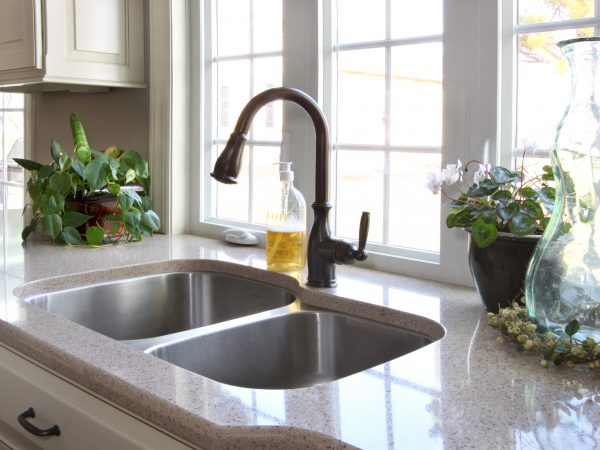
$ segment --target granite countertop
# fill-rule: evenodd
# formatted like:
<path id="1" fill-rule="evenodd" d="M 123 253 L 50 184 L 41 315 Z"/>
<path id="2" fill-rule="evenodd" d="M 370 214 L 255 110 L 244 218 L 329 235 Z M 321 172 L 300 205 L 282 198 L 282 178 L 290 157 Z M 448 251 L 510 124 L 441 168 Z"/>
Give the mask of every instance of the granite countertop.
<path id="1" fill-rule="evenodd" d="M 0 303 L 0 341 L 127 410 L 199 447 L 206 448 L 441 448 L 454 449 L 478 448 L 521 449 L 550 448 L 596 448 L 600 443 L 600 371 L 562 367 L 543 369 L 534 354 L 518 354 L 511 345 L 499 346 L 496 331 L 485 326 L 486 316 L 473 289 L 367 270 L 356 266 L 338 266 L 338 288 L 318 291 L 301 287 L 290 277 L 265 271 L 264 249 L 237 247 L 201 237 L 159 235 L 139 243 L 97 249 L 61 247 L 39 242 L 25 245 L 6 259 Z M 246 389 L 222 384 L 180 368 L 25 303 L 13 294 L 15 287 L 21 296 L 44 290 L 163 271 L 223 268 L 300 289 L 302 300 L 315 305 L 370 317 L 435 334 L 440 332 L 430 320 L 441 323 L 447 332 L 442 339 L 403 357 L 337 381 L 308 388 L 281 390 Z"/>

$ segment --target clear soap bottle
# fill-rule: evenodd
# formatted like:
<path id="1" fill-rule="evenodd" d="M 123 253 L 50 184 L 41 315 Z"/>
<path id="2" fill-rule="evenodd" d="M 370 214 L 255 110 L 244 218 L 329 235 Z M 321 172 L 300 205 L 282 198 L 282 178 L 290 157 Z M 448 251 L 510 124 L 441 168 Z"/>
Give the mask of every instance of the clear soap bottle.
<path id="1" fill-rule="evenodd" d="M 291 168 L 291 162 L 279 162 L 280 168 L 280 190 L 271 202 L 267 212 L 266 257 L 268 270 L 282 272 L 290 272 L 302 270 L 306 262 L 306 204 L 302 194 L 293 186 L 294 174 Z"/>

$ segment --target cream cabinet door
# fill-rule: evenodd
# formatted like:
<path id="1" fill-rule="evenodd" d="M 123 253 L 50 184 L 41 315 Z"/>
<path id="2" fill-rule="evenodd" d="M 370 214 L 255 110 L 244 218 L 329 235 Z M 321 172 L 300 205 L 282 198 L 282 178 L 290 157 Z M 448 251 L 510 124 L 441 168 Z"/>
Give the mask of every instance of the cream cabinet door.
<path id="1" fill-rule="evenodd" d="M 7 349 L 0 345 L 0 450 L 3 444 L 13 449 L 86 450 L 124 449 L 131 450 L 139 449 L 190 450 L 191 447 L 77 387 Z M 52 430 L 48 436 L 38 436 L 32 433 L 41 430 Z M 28 431 L 25 427 L 38 429 Z"/>
<path id="2" fill-rule="evenodd" d="M 41 28 L 41 11 L 40 0 L 0 0 L 0 71 L 24 69 L 41 68 L 42 51 Z"/>

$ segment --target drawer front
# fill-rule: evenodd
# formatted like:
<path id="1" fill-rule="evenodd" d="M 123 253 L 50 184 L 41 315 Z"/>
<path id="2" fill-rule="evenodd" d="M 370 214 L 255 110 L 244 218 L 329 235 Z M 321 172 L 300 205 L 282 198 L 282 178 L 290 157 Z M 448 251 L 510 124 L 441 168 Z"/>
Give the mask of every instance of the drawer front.
<path id="1" fill-rule="evenodd" d="M 190 448 L 173 438 L 104 402 L 21 357 L 0 345 L 0 442 L 14 448 L 73 449 L 137 449 L 156 448 L 177 450 Z M 48 429 L 56 425 L 60 428 L 60 435 L 38 437 L 26 430 L 18 421 L 17 417 L 32 407 L 36 417 L 25 419 L 39 429 Z"/>

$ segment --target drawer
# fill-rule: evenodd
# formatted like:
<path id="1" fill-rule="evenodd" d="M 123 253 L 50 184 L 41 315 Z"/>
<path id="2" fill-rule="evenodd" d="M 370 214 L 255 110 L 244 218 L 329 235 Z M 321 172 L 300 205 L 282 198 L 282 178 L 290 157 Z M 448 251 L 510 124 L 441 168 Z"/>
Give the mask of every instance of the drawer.
<path id="1" fill-rule="evenodd" d="M 191 448 L 178 440 L 101 400 L 0 345 L 0 450 L 3 445 L 17 449 L 23 448 L 28 450 L 37 448 L 62 450 L 69 449 L 104 450 L 160 448 L 178 450 Z M 47 429 L 57 425 L 60 430 L 60 435 L 40 437 L 30 433 L 18 421 L 17 417 L 32 407 L 36 417 L 25 419 L 39 429 Z"/>

